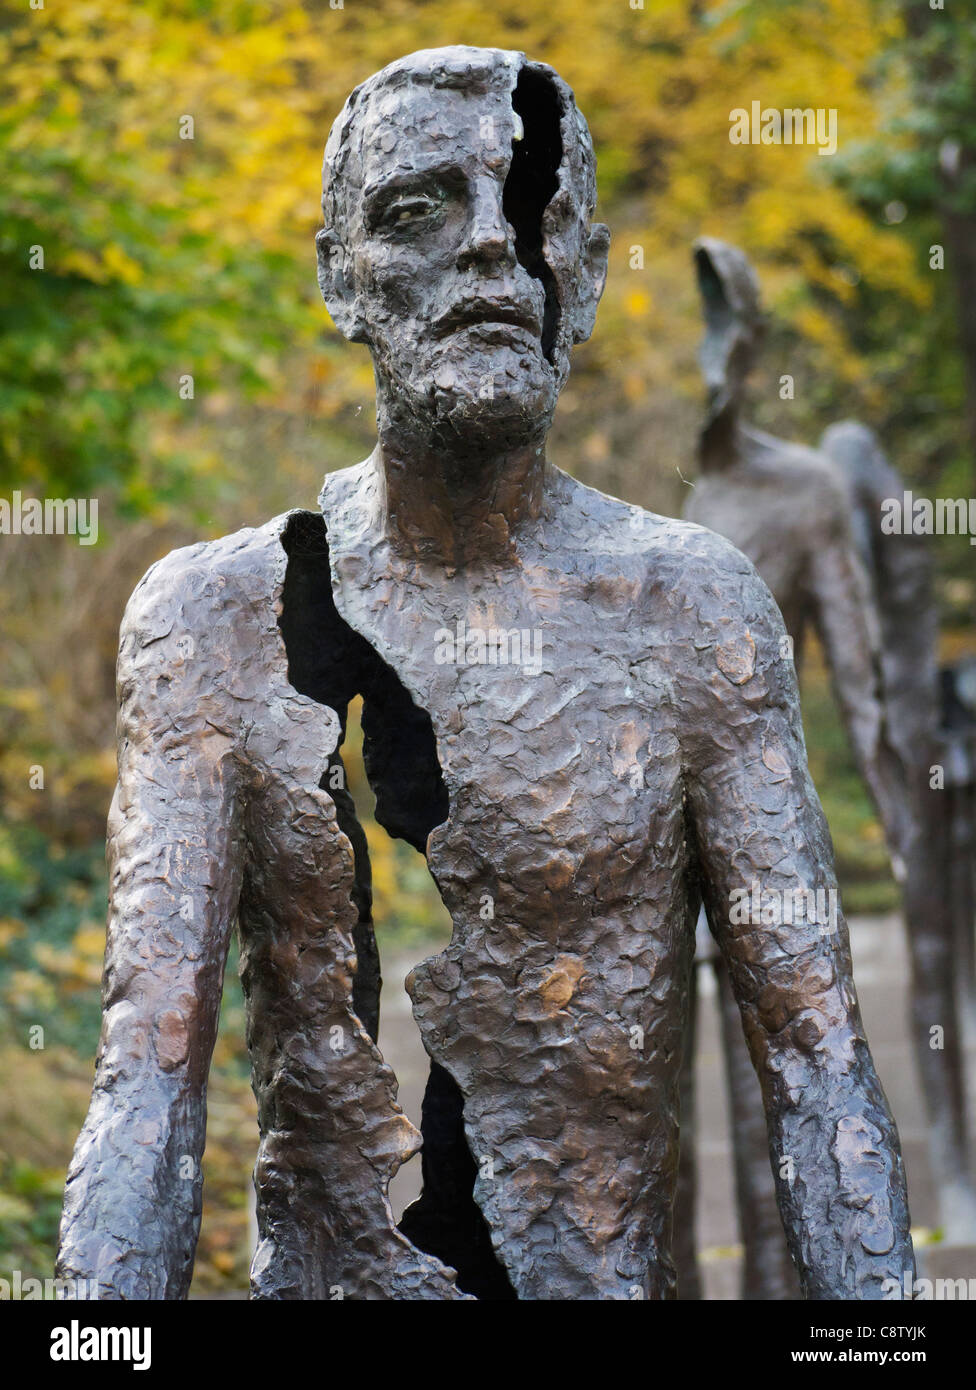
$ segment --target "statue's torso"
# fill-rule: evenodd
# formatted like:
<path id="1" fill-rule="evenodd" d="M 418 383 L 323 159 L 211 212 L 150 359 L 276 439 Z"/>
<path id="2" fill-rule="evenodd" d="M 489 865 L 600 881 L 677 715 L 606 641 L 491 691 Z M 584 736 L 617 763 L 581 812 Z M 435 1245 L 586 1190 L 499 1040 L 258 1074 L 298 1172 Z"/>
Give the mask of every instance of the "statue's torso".
<path id="1" fill-rule="evenodd" d="M 191 649 L 202 702 L 193 719 L 239 772 L 243 836 L 242 959 L 262 1142 L 257 1168 L 260 1244 L 251 1276 L 259 1297 L 435 1297 L 457 1296 L 444 1265 L 460 1261 L 395 1229 L 385 1194 L 392 1174 L 419 1139 L 395 1102 L 395 1080 L 355 1009 L 357 908 L 350 838 L 327 778 L 345 702 L 359 690 L 378 817 L 422 848 L 455 924 L 450 946 L 416 968 L 409 984 L 419 1027 L 438 1076 L 449 1078 L 476 1173 L 467 1179 L 468 1200 L 519 1298 L 659 1298 L 671 1292 L 670 1227 L 677 1140 L 677 1081 L 698 894 L 695 836 L 688 822 L 686 745 L 709 741 L 694 725 L 715 695 L 751 676 L 751 646 L 741 647 L 735 597 L 751 571 L 740 556 L 697 527 L 650 516 L 557 476 L 540 521 L 524 531 L 514 563 L 448 573 L 394 555 L 370 517 L 369 475 L 359 468 L 328 478 L 319 519 L 306 512 L 169 558 L 150 615 L 133 619 L 142 680 L 164 679 L 175 652 Z M 295 519 L 318 528 L 320 556 L 303 567 L 284 542 Z M 504 632 L 506 660 L 492 662 L 476 638 Z M 304 619 L 288 641 L 289 612 Z"/>
<path id="2" fill-rule="evenodd" d="M 467 1141 L 480 1170 L 474 1190 L 521 1297 L 631 1297 L 664 1290 L 669 1277 L 667 1253 L 676 1139 L 676 1083 L 693 931 L 675 680 L 676 660 L 665 627 L 656 632 L 636 611 L 643 577 L 628 555 L 618 560 L 586 545 L 586 517 L 578 517 L 575 553 L 561 548 L 559 525 L 546 524 L 547 546 L 528 546 L 522 564 L 428 580 L 422 570 L 357 533 L 364 497 L 341 476 L 323 498 L 339 610 L 392 669 L 431 719 L 450 800 L 449 819 L 430 834 L 427 860 L 455 924 L 451 946 L 415 969 L 409 985 L 426 1048 L 462 1088 Z"/>

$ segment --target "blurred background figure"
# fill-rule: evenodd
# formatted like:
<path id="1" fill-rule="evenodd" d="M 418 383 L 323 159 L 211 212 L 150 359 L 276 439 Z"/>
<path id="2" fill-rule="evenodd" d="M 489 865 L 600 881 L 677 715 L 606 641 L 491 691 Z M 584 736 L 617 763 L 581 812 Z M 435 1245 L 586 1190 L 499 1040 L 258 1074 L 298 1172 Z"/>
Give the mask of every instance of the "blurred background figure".
<path id="1" fill-rule="evenodd" d="M 911 1004 L 914 1054 L 927 1106 L 931 1163 L 938 1189 L 941 1221 L 960 1243 L 976 1240 L 976 1208 L 968 1139 L 963 1037 L 954 980 L 969 973 L 968 933 L 954 926 L 953 864 L 972 861 L 954 836 L 942 780 L 930 786 L 941 753 L 936 648 L 938 628 L 925 541 L 915 536 L 881 534 L 882 501 L 903 496 L 904 486 L 867 429 L 851 422 L 829 429 L 818 452 L 777 438 L 743 419 L 746 382 L 764 335 L 758 279 L 741 250 L 711 237 L 695 242 L 694 257 L 706 326 L 700 357 L 709 399 L 699 447 L 700 476 L 685 509 L 687 517 L 726 535 L 755 563 L 782 610 L 798 671 L 809 628 L 820 640 L 855 758 L 879 811 L 897 877 L 902 882 L 912 971 Z M 757 1086 L 750 1082 L 743 1039 L 729 1008 L 725 969 L 700 933 L 699 955 L 713 959 L 717 975 L 734 1139 L 736 1188 L 744 1253 L 742 1296 L 763 1299 L 796 1297 L 795 1276 L 783 1256 L 783 1239 L 771 1217 L 773 1192 L 765 1133 L 757 1118 Z M 692 1177 L 686 1156 L 681 1189 L 686 1202 Z"/>
<path id="2" fill-rule="evenodd" d="M 931 539 L 908 530 L 886 531 L 882 524 L 886 502 L 904 498 L 906 482 L 887 459 L 874 432 L 857 421 L 843 421 L 826 429 L 819 447 L 834 462 L 850 493 L 852 527 L 880 623 L 884 713 L 888 732 L 905 765 L 915 825 L 906 858 L 903 890 L 912 966 L 912 1025 L 919 1068 L 929 1108 L 933 1165 L 940 1180 L 941 1218 L 956 1240 L 971 1242 L 976 1238 L 976 1214 L 972 1186 L 972 1118 L 967 1105 L 964 1042 L 973 1007 L 973 916 L 972 715 L 964 706 L 965 667 L 938 669 L 939 622 L 932 582 Z M 944 1049 L 933 1046 L 932 1028 L 938 1024 L 944 1031 Z"/>
<path id="3" fill-rule="evenodd" d="M 825 429 L 819 446 L 837 465 L 850 490 L 854 533 L 868 576 L 881 625 L 885 712 L 892 738 L 908 763 L 916 805 L 917 832 L 905 890 L 915 901 L 908 920 L 925 912 L 944 918 L 941 949 L 914 963 L 921 974 L 915 985 L 916 1030 L 934 1015 L 950 981 L 954 981 L 965 1034 L 976 1035 L 976 964 L 974 948 L 974 863 L 976 856 L 973 815 L 974 776 L 973 738 L 976 727 L 976 663 L 971 659 L 940 667 L 938 657 L 939 628 L 930 538 L 904 529 L 895 535 L 882 527 L 883 508 L 893 499 L 900 503 L 906 491 L 906 482 L 886 458 L 875 432 L 857 421 L 843 421 Z M 952 1100 L 962 1111 L 964 1082 L 962 1077 Z"/>

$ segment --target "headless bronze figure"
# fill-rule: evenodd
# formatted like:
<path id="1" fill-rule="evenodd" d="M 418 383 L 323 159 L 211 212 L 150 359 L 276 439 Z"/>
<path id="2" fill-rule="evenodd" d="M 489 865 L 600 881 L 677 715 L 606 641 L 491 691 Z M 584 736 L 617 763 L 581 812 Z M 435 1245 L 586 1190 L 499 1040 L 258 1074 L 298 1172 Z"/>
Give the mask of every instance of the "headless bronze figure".
<path id="1" fill-rule="evenodd" d="M 351 95 L 326 145 L 319 281 L 336 327 L 373 353 L 379 441 L 369 460 L 326 478 L 319 508 L 174 553 L 150 569 L 128 605 L 121 638 L 119 783 L 109 825 L 112 886 L 102 1036 L 94 1094 L 67 1183 L 58 1271 L 97 1278 L 105 1298 L 185 1297 L 198 1230 L 207 1079 L 229 936 L 237 920 L 261 1138 L 256 1170 L 259 1234 L 251 1285 L 255 1298 L 661 1299 L 673 1296 L 672 1208 L 678 1150 L 678 1080 L 698 903 L 705 895 L 762 1084 L 772 1155 L 792 1159 L 776 1195 L 808 1298 L 879 1298 L 914 1265 L 899 1141 L 860 1024 L 845 927 L 731 925 L 729 897 L 756 873 L 780 889 L 834 883 L 827 829 L 807 771 L 792 664 L 781 659 L 782 619 L 752 565 L 727 542 L 697 526 L 652 515 L 581 486 L 547 460 L 545 442 L 573 344 L 590 335 L 605 275 L 609 232 L 593 220 L 596 168 L 587 127 L 562 79 L 519 53 L 457 47 L 416 53 L 380 71 Z M 455 923 L 451 945 L 415 969 L 407 984 L 432 1068 L 422 1116 L 424 1193 L 395 1227 L 386 1193 L 391 1176 L 422 1140 L 397 1106 L 395 1077 L 375 1047 L 378 989 L 362 841 L 336 771 L 349 698 L 364 696 L 365 759 L 381 823 L 422 850 Z"/>
<path id="2" fill-rule="evenodd" d="M 746 257 L 737 248 L 708 237 L 695 243 L 694 254 L 706 325 L 700 360 L 708 391 L 708 411 L 700 442 L 700 476 L 687 502 L 686 516 L 727 536 L 755 563 L 780 607 L 799 670 L 807 631 L 817 631 L 830 669 L 834 691 L 858 766 L 878 809 L 899 881 L 903 884 L 913 964 L 913 1040 L 930 1119 L 930 1147 L 944 1218 L 956 1230 L 969 1233 L 973 1211 L 962 1103 L 962 1040 L 944 967 L 944 935 L 931 894 L 938 891 L 930 871 L 922 875 L 917 781 L 920 747 L 904 741 L 925 721 L 923 689 L 931 657 L 911 676 L 910 689 L 898 686 L 906 635 L 883 663 L 881 625 L 851 520 L 864 515 L 855 504 L 854 487 L 825 453 L 777 439 L 743 420 L 745 383 L 764 335 L 758 281 Z M 744 1250 L 743 1291 L 748 1298 L 792 1297 L 795 1281 L 774 1210 L 755 1086 L 750 1086 L 722 960 L 717 961 L 719 996 L 735 1138 L 736 1186 Z M 914 612 L 923 631 L 915 639 L 925 648 L 934 613 L 919 587 L 917 552 L 913 550 L 885 560 L 900 571 L 901 606 Z M 945 1026 L 945 1051 L 932 1051 L 930 1028 L 936 1023 Z M 913 761 L 913 781 L 901 752 L 905 747 Z M 691 1211 L 688 1174 L 683 1208 Z M 686 1258 L 685 1278 L 694 1281 Z"/>

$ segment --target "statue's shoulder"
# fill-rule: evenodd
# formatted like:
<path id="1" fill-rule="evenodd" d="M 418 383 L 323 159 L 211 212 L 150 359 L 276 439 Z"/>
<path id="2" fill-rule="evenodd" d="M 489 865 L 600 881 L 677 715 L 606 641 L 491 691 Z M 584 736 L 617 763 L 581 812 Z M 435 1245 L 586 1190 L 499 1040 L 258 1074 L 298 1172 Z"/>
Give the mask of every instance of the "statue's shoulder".
<path id="1" fill-rule="evenodd" d="M 284 535 L 299 512 L 288 512 L 257 528 L 245 528 L 230 535 L 173 550 L 150 567 L 134 590 L 127 605 L 120 629 L 119 680 L 139 680 L 164 665 L 187 675 L 186 659 L 192 654 L 216 668 L 231 668 L 250 659 L 248 653 L 278 648 L 277 627 L 288 559 Z"/>
<path id="2" fill-rule="evenodd" d="M 780 624 L 781 618 L 773 596 L 751 560 L 726 537 L 692 521 L 657 518 L 662 524 L 654 531 L 654 543 L 648 550 L 648 584 L 654 594 L 669 593 L 674 603 L 695 613 L 704 628 Z"/>
<path id="3" fill-rule="evenodd" d="M 257 528 L 244 528 L 230 535 L 175 549 L 150 566 L 131 594 L 123 622 L 123 633 L 151 639 L 177 626 L 187 629 L 210 626 L 215 621 L 228 621 L 241 606 L 267 604 L 270 613 L 275 608 L 283 581 L 287 558 L 282 538 L 292 518 L 300 513 L 288 512 Z"/>
<path id="4" fill-rule="evenodd" d="M 289 683 L 287 652 L 279 625 L 290 546 L 304 543 L 317 514 L 294 510 L 256 528 L 174 550 L 151 567 L 131 595 L 121 627 L 117 680 L 121 724 L 127 741 L 158 745 L 158 750 L 180 749 L 180 758 L 191 740 L 206 739 L 214 757 L 232 755 L 248 764 L 281 769 L 287 764 L 302 783 L 317 784 L 321 748 L 335 748 L 339 728 L 337 716 L 324 705 L 296 692 Z"/>
<path id="5" fill-rule="evenodd" d="M 605 557 L 605 564 L 636 567 L 654 587 L 670 588 L 688 595 L 696 595 L 719 583 L 730 595 L 743 586 L 758 584 L 768 593 L 752 562 L 725 537 L 693 521 L 661 515 L 610 496 L 572 480 L 571 492 L 567 496 L 567 515 L 580 518 L 570 523 L 588 550 Z"/>
<path id="6" fill-rule="evenodd" d="M 678 637 L 687 637 L 695 648 L 722 639 L 733 630 L 763 630 L 772 636 L 782 629 L 782 620 L 771 593 L 750 559 L 728 539 L 695 522 L 660 515 L 611 497 L 572 480 L 565 494 L 567 525 L 577 525 L 576 543 L 584 545 L 598 568 L 621 575 L 630 582 L 624 587 L 635 596 L 635 615 L 654 628 L 664 627 Z M 573 544 L 571 533 L 564 543 Z"/>
<path id="7" fill-rule="evenodd" d="M 666 644 L 673 670 L 698 689 L 715 693 L 716 688 L 725 692 L 726 699 L 736 690 L 749 703 L 770 697 L 775 703 L 790 702 L 786 656 L 791 650 L 780 611 L 773 595 L 751 560 L 724 536 L 696 523 L 660 518 L 664 522 L 648 555 L 645 586 L 641 595 L 641 613 L 659 643 Z M 690 700 L 688 709 L 702 708 Z"/>

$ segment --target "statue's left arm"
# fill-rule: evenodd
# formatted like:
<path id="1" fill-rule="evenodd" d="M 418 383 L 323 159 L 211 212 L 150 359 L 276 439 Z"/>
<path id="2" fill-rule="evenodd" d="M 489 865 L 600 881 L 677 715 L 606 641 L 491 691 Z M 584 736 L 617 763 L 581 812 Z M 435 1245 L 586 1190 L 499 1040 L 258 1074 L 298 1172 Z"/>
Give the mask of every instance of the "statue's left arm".
<path id="1" fill-rule="evenodd" d="M 702 588 L 690 657 L 697 674 L 681 686 L 688 807 L 697 846 L 708 918 L 728 965 L 753 1062 L 760 1077 L 780 1210 L 805 1294 L 814 1299 L 883 1299 L 914 1270 L 905 1183 L 897 1133 L 868 1048 L 854 989 L 847 927 L 839 909 L 829 833 L 807 767 L 795 677 L 785 651 L 783 622 L 768 591 L 748 562 L 729 549 L 718 584 Z"/>

